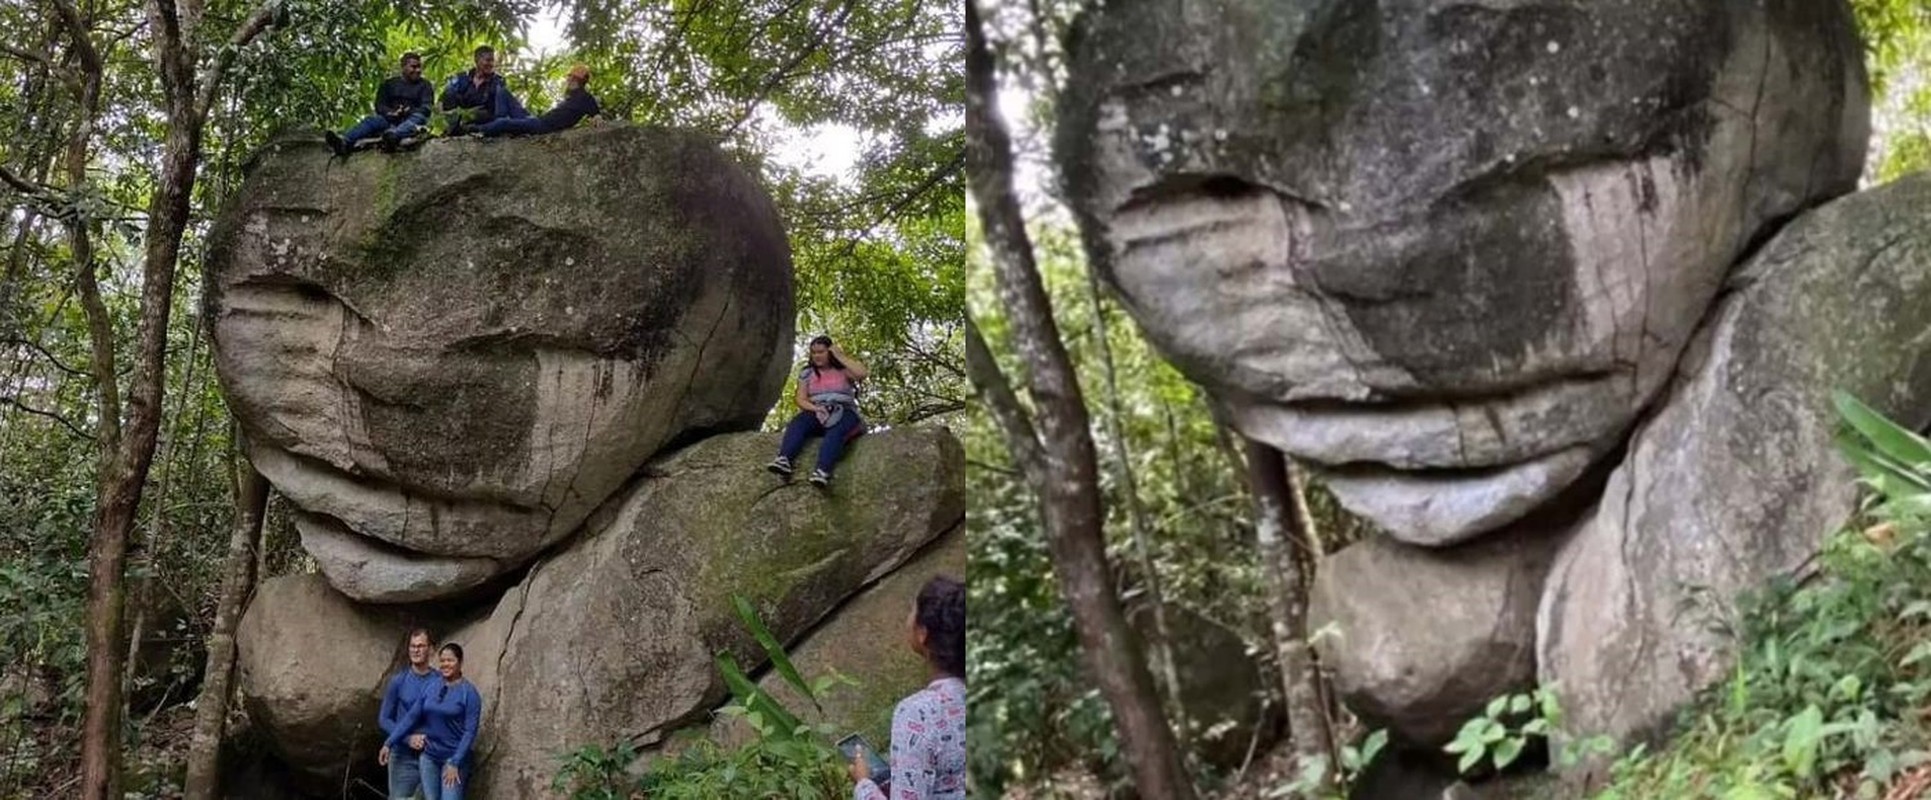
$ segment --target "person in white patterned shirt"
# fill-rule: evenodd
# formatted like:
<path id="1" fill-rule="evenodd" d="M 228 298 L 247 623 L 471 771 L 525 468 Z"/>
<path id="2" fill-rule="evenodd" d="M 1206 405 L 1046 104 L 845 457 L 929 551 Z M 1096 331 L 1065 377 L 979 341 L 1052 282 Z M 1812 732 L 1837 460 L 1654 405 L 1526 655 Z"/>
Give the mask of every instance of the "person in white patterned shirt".
<path id="1" fill-rule="evenodd" d="M 890 762 L 890 800 L 962 800 L 966 797 L 965 690 L 965 588 L 962 581 L 939 575 L 926 583 L 916 599 L 909 622 L 910 646 L 931 665 L 931 683 L 898 703 L 892 722 Z M 851 763 L 850 773 L 856 783 L 853 800 L 888 800 L 872 778 L 866 755 L 861 749 Z"/>

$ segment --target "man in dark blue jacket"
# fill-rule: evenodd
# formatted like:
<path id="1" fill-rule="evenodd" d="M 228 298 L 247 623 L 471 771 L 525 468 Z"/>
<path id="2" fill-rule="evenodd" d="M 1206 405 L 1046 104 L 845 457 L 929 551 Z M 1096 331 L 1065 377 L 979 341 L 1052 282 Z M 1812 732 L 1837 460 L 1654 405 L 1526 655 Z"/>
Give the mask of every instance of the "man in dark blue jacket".
<path id="1" fill-rule="evenodd" d="M 346 156 L 355 142 L 380 134 L 386 150 L 391 149 L 399 142 L 417 133 L 426 122 L 434 100 L 433 85 L 421 78 L 422 59 L 416 52 L 409 52 L 402 55 L 400 75 L 385 80 L 378 89 L 374 104 L 374 113 L 341 135 L 329 130 L 323 135 L 338 156 Z"/>
<path id="2" fill-rule="evenodd" d="M 379 724 L 385 736 L 398 735 L 397 727 L 402 724 L 409 710 L 423 697 L 441 685 L 442 677 L 428 665 L 433 646 L 428 630 L 416 629 L 410 632 L 408 639 L 408 666 L 397 671 L 385 687 L 379 714 Z M 422 787 L 418 758 L 391 758 L 387 764 L 390 798 L 412 798 Z M 425 732 L 421 724 L 399 734 L 413 751 L 421 752 L 426 744 Z"/>
<path id="3" fill-rule="evenodd" d="M 451 136 L 462 135 L 477 126 L 495 119 L 520 119 L 529 117 L 528 113 L 495 71 L 495 55 L 492 47 L 480 46 L 474 52 L 474 69 L 451 78 L 444 88 L 441 103 L 442 110 L 448 113 L 445 133 Z"/>
<path id="4" fill-rule="evenodd" d="M 542 134 L 568 129 L 585 118 L 597 115 L 601 111 L 598 102 L 586 89 L 591 73 L 586 65 L 576 64 L 566 77 L 566 92 L 562 101 L 549 111 L 539 117 L 519 119 L 495 119 L 478 127 L 477 132 L 489 137 L 511 134 Z"/>

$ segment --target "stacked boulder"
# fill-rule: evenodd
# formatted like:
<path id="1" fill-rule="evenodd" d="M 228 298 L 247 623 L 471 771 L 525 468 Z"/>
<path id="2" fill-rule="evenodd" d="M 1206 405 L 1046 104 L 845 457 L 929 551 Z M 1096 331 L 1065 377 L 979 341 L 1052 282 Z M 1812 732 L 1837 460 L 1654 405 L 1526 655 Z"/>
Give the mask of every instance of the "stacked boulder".
<path id="1" fill-rule="evenodd" d="M 1658 731 L 1682 703 L 1723 675 L 1728 644 L 1713 626 L 1741 591 L 1798 566 L 1853 509 L 1852 473 L 1831 447 L 1830 389 L 1848 389 L 1912 426 L 1931 420 L 1931 367 L 1921 335 L 1931 321 L 1931 253 L 1920 225 L 1931 199 L 1918 179 L 1828 202 L 1855 190 L 1870 129 L 1862 52 L 1846 2 L 1736 3 L 1719 0 L 1526 0 L 1502 3 L 1375 3 L 1352 0 L 1243 0 L 1228 3 L 1114 2 L 1079 22 L 1057 148 L 1092 262 L 1163 353 L 1216 398 L 1243 434 L 1317 466 L 1337 499 L 1382 532 L 1325 560 L 1314 593 L 1314 627 L 1334 625 L 1321 650 L 1347 703 L 1412 745 L 1438 746 L 1496 695 L 1554 683 L 1575 731 L 1631 739 Z"/>
<path id="2" fill-rule="evenodd" d="M 485 797 L 545 796 L 562 753 L 587 745 L 654 744 L 676 729 L 704 723 L 726 694 L 712 656 L 723 651 L 755 665 L 763 653 L 732 612 L 732 596 L 746 596 L 780 639 L 798 640 L 856 595 L 961 526 L 965 507 L 960 443 L 941 428 L 911 428 L 872 434 L 853 447 L 830 494 L 763 473 L 777 437 L 755 433 L 783 386 L 793 344 L 793 278 L 788 245 L 769 196 L 713 144 L 693 133 L 612 124 L 534 139 L 433 142 L 410 154 L 332 160 L 320 143 L 281 141 L 259 157 L 212 233 L 205 303 L 222 388 L 242 427 L 249 457 L 286 500 L 318 573 L 267 580 L 245 614 L 239 636 L 242 693 L 254 723 L 303 789 L 321 793 L 375 764 L 377 703 L 407 627 L 423 623 L 466 648 L 465 670 L 486 704 L 476 788 Z"/>

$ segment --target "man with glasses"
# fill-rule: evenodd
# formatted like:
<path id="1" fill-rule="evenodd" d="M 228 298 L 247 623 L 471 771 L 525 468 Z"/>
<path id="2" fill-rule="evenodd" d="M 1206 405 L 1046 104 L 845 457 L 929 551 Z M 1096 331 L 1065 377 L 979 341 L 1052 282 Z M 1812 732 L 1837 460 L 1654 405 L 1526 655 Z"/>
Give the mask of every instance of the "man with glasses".
<path id="1" fill-rule="evenodd" d="M 395 730 L 418 699 L 442 685 L 441 676 L 428 665 L 434 644 L 428 631 L 418 628 L 410 632 L 407 641 L 408 666 L 398 671 L 387 683 L 380 710 L 379 723 L 385 737 L 395 735 Z M 419 758 L 388 758 L 389 798 L 399 800 L 415 797 L 422 790 Z M 406 740 L 409 747 L 417 751 L 423 750 L 426 742 L 424 733 L 417 724 L 416 730 L 409 731 Z"/>

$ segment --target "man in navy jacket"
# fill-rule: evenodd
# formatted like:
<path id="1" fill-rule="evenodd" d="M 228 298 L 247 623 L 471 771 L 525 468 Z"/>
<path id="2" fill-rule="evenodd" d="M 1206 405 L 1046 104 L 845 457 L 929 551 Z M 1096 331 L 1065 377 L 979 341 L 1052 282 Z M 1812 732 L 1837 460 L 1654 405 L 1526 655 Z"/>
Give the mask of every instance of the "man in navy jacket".
<path id="1" fill-rule="evenodd" d="M 433 85 L 421 78 L 422 60 L 419 54 L 410 51 L 401 57 L 400 74 L 384 81 L 377 90 L 372 114 L 362 119 L 358 124 L 339 136 L 334 131 L 327 131 L 324 135 L 330 146 L 339 156 L 346 156 L 354 143 L 362 139 L 381 134 L 386 148 L 392 148 L 398 142 L 415 134 L 426 122 L 434 100 Z"/>

